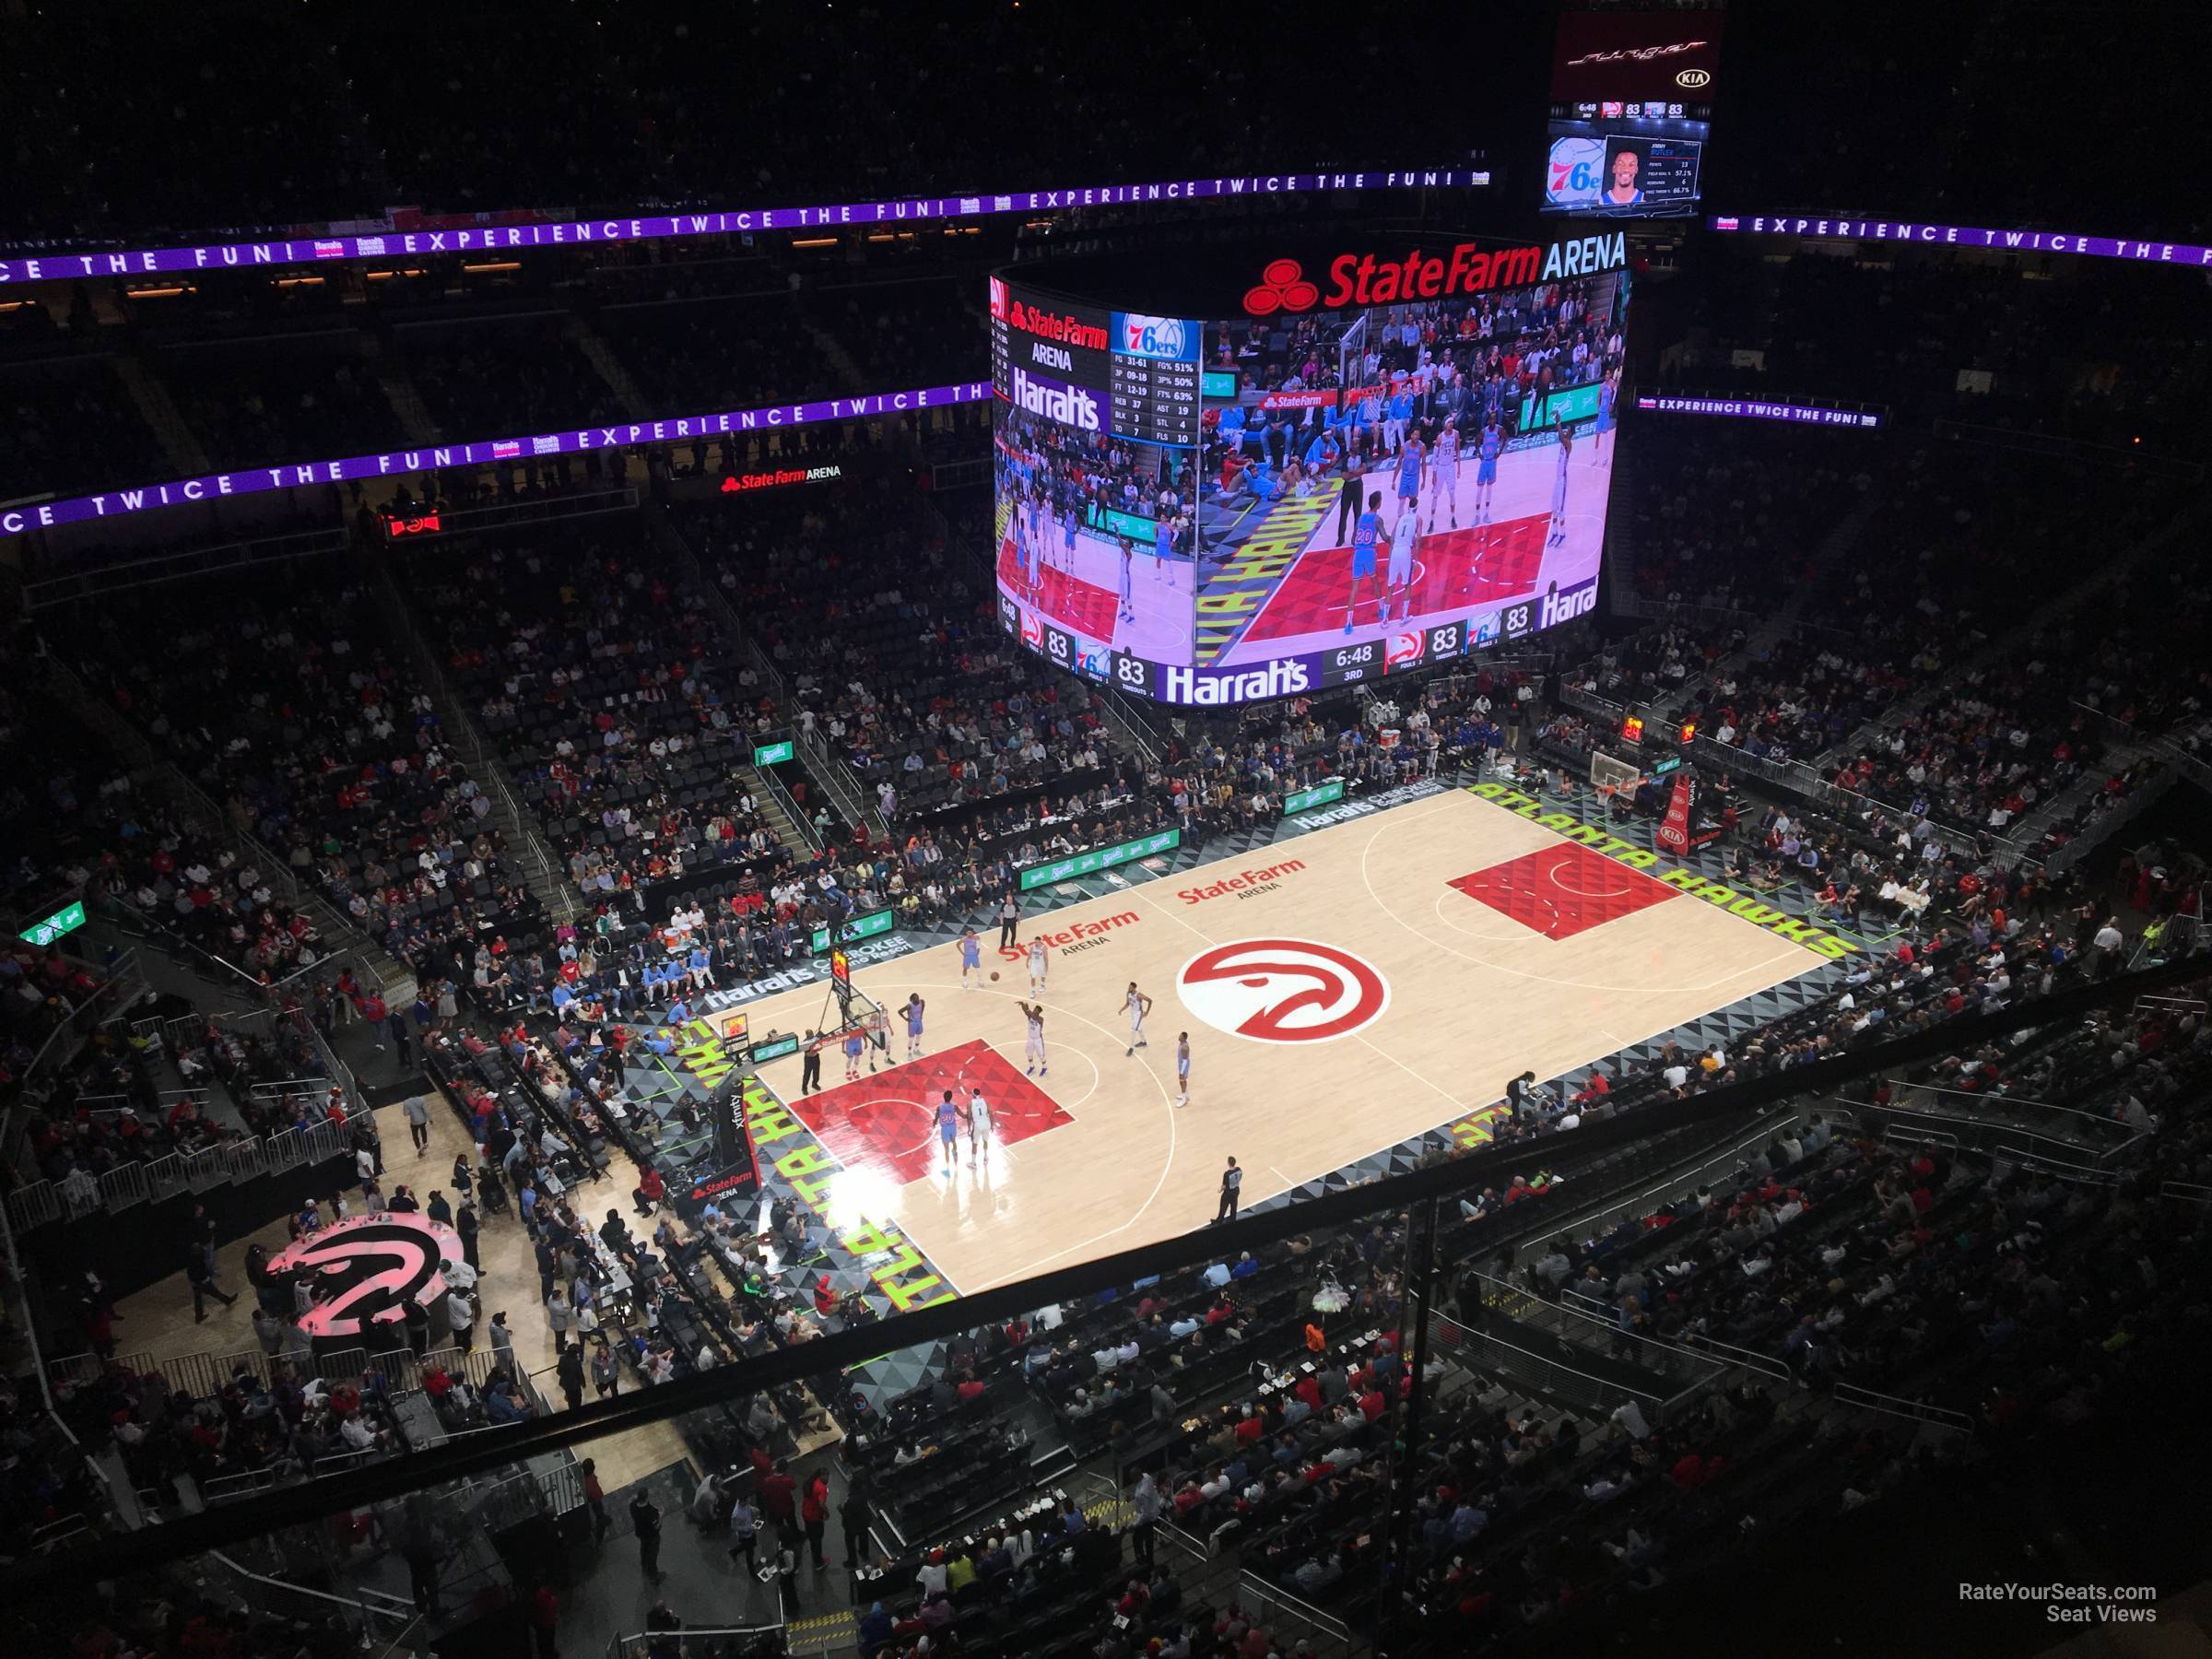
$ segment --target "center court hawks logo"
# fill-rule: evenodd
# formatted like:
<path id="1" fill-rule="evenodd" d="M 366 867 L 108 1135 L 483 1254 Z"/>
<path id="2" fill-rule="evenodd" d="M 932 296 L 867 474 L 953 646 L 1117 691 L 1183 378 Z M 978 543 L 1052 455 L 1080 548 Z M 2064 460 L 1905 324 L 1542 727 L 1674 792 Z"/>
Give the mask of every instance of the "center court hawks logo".
<path id="1" fill-rule="evenodd" d="M 300 1241 L 271 1260 L 272 1273 L 300 1272 L 310 1276 L 321 1296 L 301 1323 L 311 1337 L 365 1336 L 371 1319 L 412 1301 L 427 1303 L 445 1292 L 444 1265 L 462 1255 L 457 1234 L 420 1215 L 404 1213 L 354 1218 Z"/>
<path id="2" fill-rule="evenodd" d="M 1213 947 L 1186 962 L 1177 979 L 1182 1001 L 1202 1021 L 1228 1033 L 1261 1041 L 1285 1044 L 1330 1041 L 1351 1034 L 1376 1021 L 1390 1005 L 1389 984 L 1370 962 L 1339 948 L 1306 940 L 1273 937 L 1240 940 Z"/>

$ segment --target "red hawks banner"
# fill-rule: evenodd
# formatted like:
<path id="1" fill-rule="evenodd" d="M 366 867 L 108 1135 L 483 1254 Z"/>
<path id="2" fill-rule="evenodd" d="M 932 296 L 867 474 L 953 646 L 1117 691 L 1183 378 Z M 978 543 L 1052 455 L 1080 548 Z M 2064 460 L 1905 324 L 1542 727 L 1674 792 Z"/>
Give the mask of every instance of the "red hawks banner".
<path id="1" fill-rule="evenodd" d="M 1686 854 L 1688 845 L 1688 831 L 1692 797 L 1692 782 L 1688 771 L 1677 775 L 1669 806 L 1664 820 L 1656 832 L 1655 841 L 1662 849 L 1677 856 Z"/>

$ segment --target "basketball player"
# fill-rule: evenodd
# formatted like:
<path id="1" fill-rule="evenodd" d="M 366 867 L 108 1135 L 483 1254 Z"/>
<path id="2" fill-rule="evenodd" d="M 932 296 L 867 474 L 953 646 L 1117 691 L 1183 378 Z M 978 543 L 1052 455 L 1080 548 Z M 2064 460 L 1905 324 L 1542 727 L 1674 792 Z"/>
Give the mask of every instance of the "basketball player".
<path id="1" fill-rule="evenodd" d="M 1027 1021 L 1027 1034 L 1025 1047 L 1025 1076 L 1034 1075 L 1040 1077 L 1046 1075 L 1047 1067 L 1044 1036 L 1044 1011 L 1040 1004 L 1017 1003 Z"/>
<path id="2" fill-rule="evenodd" d="M 923 1053 L 924 1017 L 925 1004 L 918 993 L 912 993 L 903 1010 L 906 1020 L 908 1042 L 907 1057 L 910 1061 L 921 1059 Z"/>
<path id="3" fill-rule="evenodd" d="M 1380 618 L 1386 622 L 1392 618 L 1394 596 L 1399 616 L 1410 613 L 1409 587 L 1414 576 L 1415 553 L 1418 539 L 1418 500 L 1402 500 L 1399 516 L 1391 535 Z M 1418 444 L 1418 439 L 1408 441 L 1408 453 Z"/>
<path id="4" fill-rule="evenodd" d="M 1153 999 L 1139 990 L 1135 982 L 1129 982 L 1124 999 L 1124 1010 L 1129 1018 L 1130 1040 L 1125 1057 L 1133 1056 L 1137 1048 L 1148 1046 L 1143 1036 L 1143 1020 L 1153 1006 Z"/>
<path id="5" fill-rule="evenodd" d="M 1376 575 L 1376 544 L 1381 533 L 1381 510 L 1382 496 L 1379 490 L 1369 494 L 1367 510 L 1361 512 L 1353 532 L 1351 570 L 1344 633 L 1353 632 L 1359 588 L 1363 580 L 1373 590 Z"/>
<path id="6" fill-rule="evenodd" d="M 980 939 L 972 926 L 965 927 L 959 942 L 961 960 L 961 984 L 963 989 L 974 988 L 981 983 L 980 953 Z"/>
<path id="7" fill-rule="evenodd" d="M 1591 465 L 1595 466 L 1602 463 L 1602 439 L 1609 427 L 1617 394 L 1617 374 L 1601 377 L 1598 387 L 1597 414 L 1593 427 Z"/>
<path id="8" fill-rule="evenodd" d="M 945 1162 L 945 1171 L 949 1175 L 957 1166 L 957 1146 L 960 1112 L 955 1102 L 952 1090 L 943 1090 L 937 1112 L 938 1132 Z"/>
<path id="9" fill-rule="evenodd" d="M 1176 1069 L 1179 1090 L 1176 1104 L 1179 1107 L 1188 1105 L 1191 1065 L 1191 1053 L 1188 1031 L 1179 1033 L 1176 1058 Z"/>
<path id="10" fill-rule="evenodd" d="M 860 1065 L 865 1040 L 862 1030 L 856 1027 L 846 1034 L 843 1043 L 846 1082 L 856 1082 L 861 1075 Z"/>
<path id="11" fill-rule="evenodd" d="M 1047 950 L 1041 939 L 1033 937 L 1028 950 L 1028 972 L 1031 996 L 1041 998 L 1047 982 L 1049 961 Z"/>
<path id="12" fill-rule="evenodd" d="M 1134 547 L 1129 538 L 1124 535 L 1120 540 L 1121 559 L 1119 569 L 1119 619 L 1132 621 L 1136 620 L 1133 604 L 1132 580 Z"/>
<path id="13" fill-rule="evenodd" d="M 1551 547 L 1563 543 L 1567 531 L 1567 500 L 1569 468 L 1572 445 L 1572 431 L 1555 417 L 1555 429 L 1558 434 L 1559 453 L 1551 511 L 1552 532 L 1546 545 Z"/>
<path id="14" fill-rule="evenodd" d="M 1396 492 L 1401 517 L 1406 508 L 1418 502 L 1427 453 L 1427 446 L 1417 430 L 1406 438 L 1398 452 L 1396 466 Z"/>
<path id="15" fill-rule="evenodd" d="M 971 1088 L 968 1111 L 971 1163 L 987 1151 L 993 1135 L 993 1122 L 990 1109 L 980 1088 Z"/>
<path id="16" fill-rule="evenodd" d="M 1077 537 L 1077 512 L 1073 501 L 1066 501 L 1063 503 L 1065 514 L 1063 529 L 1063 559 L 1065 571 L 1073 576 Z"/>
<path id="17" fill-rule="evenodd" d="M 1494 411 L 1483 429 L 1478 444 L 1473 523 L 1486 526 L 1491 523 L 1492 496 L 1498 470 L 1498 459 L 1502 448 L 1502 440 Z"/>
<path id="18" fill-rule="evenodd" d="M 1456 529 L 1456 488 L 1460 437 L 1455 421 L 1445 421 L 1430 458 L 1430 497 L 1429 529 L 1432 534 L 1437 528 L 1437 507 L 1440 498 L 1449 513 L 1450 527 Z"/>

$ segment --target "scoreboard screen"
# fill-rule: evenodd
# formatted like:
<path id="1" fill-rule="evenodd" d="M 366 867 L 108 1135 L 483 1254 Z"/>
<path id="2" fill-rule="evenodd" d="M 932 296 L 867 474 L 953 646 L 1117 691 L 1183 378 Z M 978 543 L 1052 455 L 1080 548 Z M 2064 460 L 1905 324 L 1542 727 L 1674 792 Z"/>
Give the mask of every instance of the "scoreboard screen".
<path id="1" fill-rule="evenodd" d="M 1188 269 L 1083 255 L 1011 266 L 991 278 L 989 302 L 994 388 L 994 572 L 1000 619 L 1009 635 L 1057 668 L 1116 691 L 1174 705 L 1229 705 L 1369 683 L 1524 639 L 1594 609 L 1632 278 L 1622 231 L 1595 224 L 1557 240 L 1423 237 L 1193 253 Z M 1654 142 L 1633 151 L 1640 189 L 1659 191 L 1674 155 Z M 1500 352 L 1544 361 L 1540 377 L 1508 372 Z"/>

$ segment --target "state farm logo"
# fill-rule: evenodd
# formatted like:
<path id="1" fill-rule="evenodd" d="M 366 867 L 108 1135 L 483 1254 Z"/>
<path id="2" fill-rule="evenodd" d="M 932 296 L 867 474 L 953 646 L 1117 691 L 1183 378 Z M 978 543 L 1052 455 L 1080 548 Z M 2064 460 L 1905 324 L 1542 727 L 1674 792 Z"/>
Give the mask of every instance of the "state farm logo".
<path id="1" fill-rule="evenodd" d="M 1194 905 L 1222 896 L 1234 896 L 1241 899 L 1263 892 L 1277 890 L 1282 877 L 1303 871 L 1306 867 L 1301 860 L 1290 860 L 1270 866 L 1244 870 L 1216 881 L 1181 889 L 1177 896 L 1185 905 Z"/>
<path id="2" fill-rule="evenodd" d="M 1690 67 L 1677 72 L 1674 78 L 1677 85 L 1686 88 L 1700 88 L 1709 85 L 1712 77 L 1711 72 L 1703 68 Z"/>
<path id="3" fill-rule="evenodd" d="M 1307 940 L 1268 937 L 1235 941 L 1212 947 L 1187 961 L 1178 975 L 1178 988 L 1184 1005 L 1203 1022 L 1227 1033 L 1259 1041 L 1286 1044 L 1331 1041 L 1372 1025 L 1388 1008 L 1391 994 L 1386 981 L 1370 962 L 1340 948 Z"/>
<path id="4" fill-rule="evenodd" d="M 1317 287 L 1304 277 L 1301 265 L 1297 260 L 1286 258 L 1270 262 L 1263 270 L 1261 282 L 1247 291 L 1243 303 L 1248 315 L 1266 316 L 1278 311 L 1298 312 L 1311 309 L 1320 298 Z"/>
<path id="5" fill-rule="evenodd" d="M 1106 935 L 1139 922 L 1139 914 L 1132 910 L 1095 921 L 1078 921 L 1066 929 L 1055 931 L 1031 931 L 1030 939 L 1064 955 L 1088 949 L 1106 942 Z M 1000 947 L 998 952 L 1002 959 L 1015 962 L 1024 961 L 1028 955 L 1028 946 Z"/>

